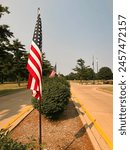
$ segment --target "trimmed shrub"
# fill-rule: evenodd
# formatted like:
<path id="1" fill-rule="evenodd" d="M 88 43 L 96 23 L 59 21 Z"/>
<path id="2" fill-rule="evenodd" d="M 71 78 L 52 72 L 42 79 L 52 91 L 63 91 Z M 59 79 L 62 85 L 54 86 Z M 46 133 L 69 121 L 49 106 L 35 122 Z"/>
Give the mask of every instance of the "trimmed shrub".
<path id="1" fill-rule="evenodd" d="M 47 118 L 52 119 L 57 119 L 62 112 L 63 112 L 65 107 L 68 103 L 70 96 L 70 86 L 68 82 L 65 79 L 61 78 L 56 77 L 58 78 L 54 78 L 44 79 L 43 82 L 43 94 L 41 104 L 41 113 L 45 115 Z M 35 108 L 39 110 L 39 105 L 37 100 L 33 98 L 32 101 L 33 105 L 34 103 L 34 108 Z"/>
<path id="2" fill-rule="evenodd" d="M 29 144 L 21 144 L 23 143 L 16 141 L 18 140 L 14 140 L 10 137 L 9 132 L 7 132 L 4 130 L 0 130 L 0 150 L 29 150 Z"/>

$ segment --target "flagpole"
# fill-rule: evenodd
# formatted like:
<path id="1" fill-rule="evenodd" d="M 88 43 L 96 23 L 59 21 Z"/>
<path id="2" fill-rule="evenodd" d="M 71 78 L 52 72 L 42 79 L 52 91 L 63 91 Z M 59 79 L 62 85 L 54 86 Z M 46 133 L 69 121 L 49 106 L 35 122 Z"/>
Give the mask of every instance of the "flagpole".
<path id="1" fill-rule="evenodd" d="M 42 147 L 42 132 L 41 119 L 41 100 L 39 98 L 39 150 L 43 150 L 42 149 L 41 145 Z"/>
<path id="2" fill-rule="evenodd" d="M 39 62 L 42 62 L 42 24 L 40 14 L 40 8 L 38 8 L 37 13 L 37 21 L 36 23 L 34 32 L 31 46 L 30 51 L 30 55 L 28 57 L 27 69 L 29 72 L 28 86 L 27 88 L 32 90 L 32 96 L 36 98 L 38 103 L 39 109 L 39 141 L 39 150 L 42 150 L 42 136 L 41 113 L 41 109 L 42 93 L 42 63 Z M 39 51 L 41 51 L 41 56 L 39 52 Z M 31 61 L 34 60 L 36 61 Z"/>
<path id="3" fill-rule="evenodd" d="M 42 150 L 42 122 L 41 122 L 41 100 L 42 100 L 42 98 L 41 99 L 39 99 L 39 150 Z M 37 13 L 39 15 L 40 14 L 40 8 L 38 8 Z M 42 79 L 41 80 L 42 80 Z M 41 81 L 42 82 L 42 81 Z"/>

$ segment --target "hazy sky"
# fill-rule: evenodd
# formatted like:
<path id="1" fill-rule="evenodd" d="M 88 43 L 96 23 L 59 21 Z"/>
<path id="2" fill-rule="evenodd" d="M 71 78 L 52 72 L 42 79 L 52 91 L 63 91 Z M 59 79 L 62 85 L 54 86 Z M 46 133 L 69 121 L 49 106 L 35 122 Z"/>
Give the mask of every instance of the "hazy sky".
<path id="1" fill-rule="evenodd" d="M 37 14 L 37 8 L 40 7 L 41 11 L 42 22 L 43 32 L 43 50 L 46 54 L 46 58 L 50 61 L 52 65 L 55 65 L 55 61 L 57 64 L 57 71 L 61 73 L 66 74 L 70 73 L 75 66 L 77 59 L 81 58 L 85 60 L 86 64 L 92 66 L 92 58 L 94 54 L 95 60 L 95 73 L 96 71 L 96 57 L 98 60 L 99 68 L 106 66 L 110 67 L 112 69 L 113 64 L 112 61 L 112 35 L 112 19 L 113 21 L 112 14 L 113 16 L 112 7 L 112 0 L 0 0 L 1 4 L 9 7 L 10 15 L 4 15 L 0 21 L 0 25 L 4 23 L 9 25 L 12 32 L 14 33 L 15 37 L 19 39 L 22 43 L 22 44 L 26 45 L 27 50 L 29 50 L 32 39 L 34 28 L 36 22 Z"/>

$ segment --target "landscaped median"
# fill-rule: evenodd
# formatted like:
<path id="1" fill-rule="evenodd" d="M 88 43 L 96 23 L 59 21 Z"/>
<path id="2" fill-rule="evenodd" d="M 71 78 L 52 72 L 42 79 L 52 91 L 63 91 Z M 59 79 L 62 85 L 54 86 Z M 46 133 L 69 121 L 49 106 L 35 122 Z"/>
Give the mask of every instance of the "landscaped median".
<path id="1" fill-rule="evenodd" d="M 42 109 L 41 111 L 43 115 L 42 116 L 42 149 L 53 150 L 69 150 L 73 149 L 78 150 L 94 150 L 90 140 L 82 123 L 80 119 L 79 115 L 76 110 L 73 103 L 70 99 L 70 86 L 66 80 L 59 78 L 53 78 L 55 79 L 50 79 L 44 80 L 43 93 Z M 25 146 L 23 150 L 32 149 L 36 150 L 39 149 L 38 140 L 39 142 L 39 115 L 37 101 L 33 99 L 33 103 L 36 109 L 35 109 L 24 118 L 10 133 L 13 140 L 17 140 L 19 142 L 25 143 L 26 146 Z M 5 150 L 15 150 L 10 148 Z M 19 148 L 18 150 L 22 150 L 22 147 L 21 149 Z M 19 144 L 15 144 L 18 145 L 19 147 Z"/>

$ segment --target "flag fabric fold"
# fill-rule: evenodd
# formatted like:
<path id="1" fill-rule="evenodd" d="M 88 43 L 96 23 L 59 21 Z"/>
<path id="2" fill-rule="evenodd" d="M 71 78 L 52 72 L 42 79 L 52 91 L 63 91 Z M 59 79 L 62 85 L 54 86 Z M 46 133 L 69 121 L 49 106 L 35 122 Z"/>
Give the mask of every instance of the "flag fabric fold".
<path id="1" fill-rule="evenodd" d="M 30 51 L 30 53 L 28 57 L 27 69 L 29 72 L 28 84 L 27 88 L 32 90 L 32 96 L 39 100 L 41 100 L 42 96 L 42 25 L 41 20 L 40 13 L 38 13 L 37 19 L 34 32 L 32 41 Z"/>

